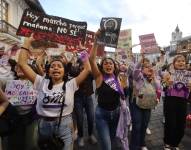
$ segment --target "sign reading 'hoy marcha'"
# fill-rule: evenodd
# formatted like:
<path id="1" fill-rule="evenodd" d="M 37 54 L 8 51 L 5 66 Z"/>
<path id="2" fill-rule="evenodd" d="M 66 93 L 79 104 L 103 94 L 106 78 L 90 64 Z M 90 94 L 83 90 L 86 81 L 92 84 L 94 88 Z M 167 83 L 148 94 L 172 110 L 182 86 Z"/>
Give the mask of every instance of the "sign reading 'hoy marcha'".
<path id="1" fill-rule="evenodd" d="M 79 22 L 59 17 L 53 16 L 48 15 L 41 13 L 28 9 L 26 9 L 23 14 L 19 27 L 17 31 L 17 35 L 26 36 L 30 36 L 32 32 L 36 35 L 34 35 L 35 39 L 51 40 L 50 41 L 56 42 L 67 45 L 79 45 L 79 42 L 84 42 L 86 34 L 87 27 L 87 23 L 85 22 Z"/>

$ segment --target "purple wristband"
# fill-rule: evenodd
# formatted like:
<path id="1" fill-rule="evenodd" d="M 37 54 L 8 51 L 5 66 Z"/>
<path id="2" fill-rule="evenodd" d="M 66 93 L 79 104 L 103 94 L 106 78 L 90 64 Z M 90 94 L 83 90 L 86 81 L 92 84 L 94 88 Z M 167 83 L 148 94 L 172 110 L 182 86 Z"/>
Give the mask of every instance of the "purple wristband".
<path id="1" fill-rule="evenodd" d="M 86 50 L 84 50 L 79 53 L 79 57 L 82 62 L 86 61 L 89 57 L 89 55 Z"/>

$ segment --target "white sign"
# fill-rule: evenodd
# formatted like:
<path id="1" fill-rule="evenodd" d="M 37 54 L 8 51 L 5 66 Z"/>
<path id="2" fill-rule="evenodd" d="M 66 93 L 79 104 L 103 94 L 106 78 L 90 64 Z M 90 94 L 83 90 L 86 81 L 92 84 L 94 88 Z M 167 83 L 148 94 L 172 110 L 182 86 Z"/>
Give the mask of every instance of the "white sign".
<path id="1" fill-rule="evenodd" d="M 30 81 L 26 80 L 11 80 L 7 82 L 6 86 L 5 93 L 8 98 L 10 103 L 17 106 L 26 105 L 32 105 L 34 104 L 36 99 L 37 91 L 36 92 L 33 88 L 33 84 Z"/>

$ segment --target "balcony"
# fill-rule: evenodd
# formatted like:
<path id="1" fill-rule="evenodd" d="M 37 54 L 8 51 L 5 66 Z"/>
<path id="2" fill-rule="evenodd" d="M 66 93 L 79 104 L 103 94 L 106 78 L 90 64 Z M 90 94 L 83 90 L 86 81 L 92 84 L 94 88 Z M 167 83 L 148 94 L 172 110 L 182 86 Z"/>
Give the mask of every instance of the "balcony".
<path id="1" fill-rule="evenodd" d="M 21 38 L 18 36 L 16 34 L 17 29 L 13 26 L 11 25 L 7 22 L 3 20 L 0 20 L 0 41 L 4 42 L 8 44 L 17 44 L 21 43 Z"/>

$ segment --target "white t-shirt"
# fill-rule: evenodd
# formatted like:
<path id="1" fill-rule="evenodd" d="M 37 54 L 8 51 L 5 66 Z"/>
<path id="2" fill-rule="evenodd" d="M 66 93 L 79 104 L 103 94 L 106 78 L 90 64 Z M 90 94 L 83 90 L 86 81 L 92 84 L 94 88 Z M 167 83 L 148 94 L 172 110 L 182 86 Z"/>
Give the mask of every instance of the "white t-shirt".
<path id="1" fill-rule="evenodd" d="M 65 91 L 64 92 L 62 88 L 64 83 L 63 81 L 62 83 L 55 85 L 52 86 L 54 87 L 50 90 L 48 89 L 48 85 L 50 81 L 49 79 L 45 79 L 44 77 L 37 75 L 35 80 L 34 87 L 38 92 L 37 97 L 37 107 L 36 105 L 37 112 L 39 115 L 49 117 L 59 117 L 62 103 L 62 100 L 65 100 L 64 105 L 62 116 L 65 116 L 72 113 L 73 109 L 74 101 L 74 94 L 77 89 L 78 91 L 78 87 L 76 83 L 76 79 L 75 78 L 67 82 L 65 86 L 66 86 Z"/>

